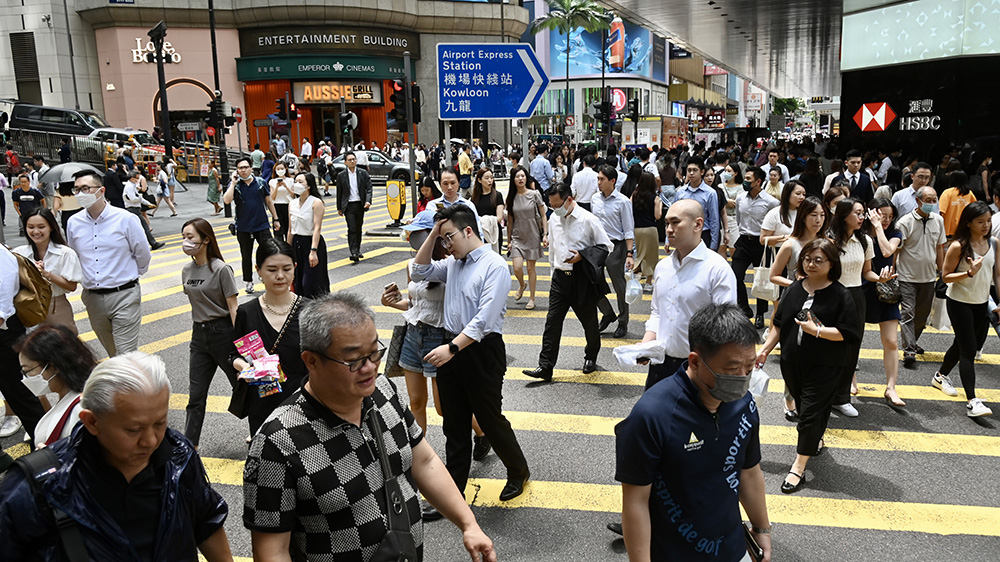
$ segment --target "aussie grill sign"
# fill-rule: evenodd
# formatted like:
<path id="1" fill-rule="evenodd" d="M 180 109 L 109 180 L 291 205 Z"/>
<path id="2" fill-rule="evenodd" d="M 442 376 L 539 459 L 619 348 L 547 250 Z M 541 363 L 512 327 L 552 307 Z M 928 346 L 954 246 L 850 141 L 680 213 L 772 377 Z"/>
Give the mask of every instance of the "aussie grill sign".
<path id="1" fill-rule="evenodd" d="M 382 103 L 382 97 L 381 84 L 377 82 L 351 82 L 323 81 L 321 82 L 296 82 L 293 86 L 295 103 L 312 104 L 338 102 L 342 97 L 347 103 L 378 104 Z"/>

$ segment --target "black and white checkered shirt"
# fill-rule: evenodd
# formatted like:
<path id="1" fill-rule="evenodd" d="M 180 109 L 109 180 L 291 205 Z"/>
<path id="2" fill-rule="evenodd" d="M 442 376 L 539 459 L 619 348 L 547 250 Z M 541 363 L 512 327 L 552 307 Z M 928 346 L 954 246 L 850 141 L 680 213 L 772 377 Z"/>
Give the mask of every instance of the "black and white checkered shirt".
<path id="1" fill-rule="evenodd" d="M 413 535 L 418 549 L 422 550 L 422 523 L 417 487 L 412 474 L 412 450 L 424 435 L 410 412 L 400 402 L 394 385 L 385 376 L 377 376 L 375 392 L 363 401 L 361 427 L 342 420 L 302 388 L 270 415 L 253 440 L 244 471 L 244 526 L 253 531 L 281 533 L 291 532 L 292 560 L 366 562 L 372 556 L 388 528 L 383 480 L 377 447 L 365 421 L 377 411 L 391 470 L 396 475 L 406 503 Z"/>

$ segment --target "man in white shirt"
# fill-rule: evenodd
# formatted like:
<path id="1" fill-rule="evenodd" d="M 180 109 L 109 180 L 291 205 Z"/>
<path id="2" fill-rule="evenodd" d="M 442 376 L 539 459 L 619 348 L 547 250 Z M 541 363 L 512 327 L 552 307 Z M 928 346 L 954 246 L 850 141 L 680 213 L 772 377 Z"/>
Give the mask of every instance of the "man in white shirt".
<path id="1" fill-rule="evenodd" d="M 916 197 L 917 192 L 923 187 L 929 185 L 933 174 L 931 166 L 925 162 L 918 162 L 914 167 L 911 177 L 913 182 L 909 188 L 904 188 L 896 192 L 892 197 L 892 203 L 896 207 L 897 219 L 914 211 L 919 206 Z"/>
<path id="2" fill-rule="evenodd" d="M 348 152 L 343 159 L 348 167 L 337 175 L 337 191 L 338 213 L 346 219 L 348 230 L 348 242 L 351 261 L 358 263 L 363 257 L 361 250 L 362 226 L 365 212 L 370 208 L 372 199 L 372 186 L 370 177 L 367 171 L 358 168 L 355 152 Z"/>
<path id="3" fill-rule="evenodd" d="M 604 278 L 603 265 L 613 246 L 599 219 L 574 202 L 570 186 L 561 183 L 553 186 L 548 193 L 549 202 L 553 210 L 553 215 L 549 222 L 549 255 L 552 271 L 548 311 L 544 328 L 538 369 L 524 369 L 525 375 L 551 382 L 558 355 L 565 317 L 571 307 L 584 328 L 586 341 L 583 371 L 586 375 L 597 370 L 596 359 L 601 346 L 597 311 L 598 300 L 609 291 Z"/>
<path id="4" fill-rule="evenodd" d="M 626 301 L 626 287 L 625 272 L 633 269 L 634 220 L 632 201 L 616 189 L 617 172 L 613 166 L 603 165 L 598 173 L 599 191 L 592 199 L 592 212 L 601 222 L 613 245 L 613 249 L 606 259 L 605 266 L 616 294 L 619 313 L 615 314 L 607 296 L 602 297 L 597 304 L 602 316 L 599 326 L 599 332 L 606 330 L 616 319 L 619 325 L 614 333 L 615 338 L 625 338 L 629 317 L 629 307 Z"/>
<path id="5" fill-rule="evenodd" d="M 736 198 L 736 218 L 738 225 L 739 237 L 735 243 L 732 264 L 734 275 L 740 280 L 744 280 L 749 266 L 757 267 L 761 262 L 765 249 L 760 241 L 761 225 L 768 211 L 780 205 L 779 201 L 768 194 L 763 188 L 767 175 L 759 168 L 749 167 L 745 176 L 744 189 L 750 188 Z M 750 308 L 745 283 L 739 283 L 736 288 L 737 292 L 737 303 L 748 317 L 753 316 Z M 763 316 L 768 309 L 768 301 L 757 298 L 757 312 L 754 325 L 761 330 L 764 326 Z"/>
<path id="6" fill-rule="evenodd" d="M 139 279 L 148 269 L 151 258 L 150 247 L 140 224 L 140 219 L 127 211 L 109 205 L 104 196 L 105 189 L 100 174 L 92 171 L 83 171 L 76 174 L 74 189 L 77 201 L 84 210 L 70 218 L 67 224 L 67 243 L 79 256 L 83 273 L 81 298 L 87 310 L 91 326 L 110 357 L 138 349 L 139 331 L 142 317 Z"/>
<path id="7" fill-rule="evenodd" d="M 581 207 L 588 211 L 592 211 L 591 200 L 598 191 L 598 173 L 593 169 L 596 163 L 596 157 L 593 155 L 589 155 L 583 158 L 583 169 L 573 175 L 571 185 L 574 202 Z"/>
<path id="8" fill-rule="evenodd" d="M 788 182 L 790 179 L 788 169 L 785 165 L 778 163 L 779 155 L 779 150 L 775 147 L 771 147 L 768 151 L 768 162 L 760 167 L 764 171 L 765 179 L 772 168 L 776 167 L 781 170 L 782 183 Z"/>
<path id="9" fill-rule="evenodd" d="M 880 163 L 876 173 L 879 183 L 884 183 L 886 179 L 886 175 L 889 169 L 893 166 L 893 162 L 889 155 L 889 150 L 886 148 L 880 148 L 878 151 L 878 156 Z"/>
<path id="10" fill-rule="evenodd" d="M 655 163 L 651 158 L 652 152 L 647 148 L 643 147 L 639 149 L 637 154 L 640 159 L 640 165 L 644 172 L 648 172 L 653 176 L 658 189 L 661 185 L 661 178 L 657 167 Z"/>
<path id="11" fill-rule="evenodd" d="M 303 137 L 302 143 L 301 145 L 300 156 L 306 160 L 311 163 L 313 154 L 313 148 L 307 137 Z"/>
<path id="12" fill-rule="evenodd" d="M 148 242 L 152 250 L 156 250 L 163 247 L 166 243 L 158 242 L 154 238 L 147 222 L 142 215 L 142 207 L 143 199 L 141 193 L 145 191 L 141 184 L 141 173 L 137 168 L 130 172 L 130 179 L 125 183 L 123 191 L 123 197 L 125 209 L 138 217 L 142 226 Z"/>
<path id="13" fill-rule="evenodd" d="M 460 186 L 458 175 L 453 168 L 443 168 L 440 172 L 440 188 L 443 196 L 432 200 L 427 203 L 427 209 L 431 209 L 438 210 L 450 207 L 456 204 L 464 205 L 471 209 L 476 217 L 477 225 L 481 227 L 480 218 L 474 204 L 469 200 L 463 197 L 459 194 Z"/>
<path id="14" fill-rule="evenodd" d="M 47 207 L 53 210 L 56 182 L 39 182 L 38 178 L 49 170 L 49 166 L 44 162 L 43 156 L 38 155 L 33 156 L 33 171 L 31 177 L 32 187 L 37 189 L 42 193 L 45 198 Z"/>
<path id="15" fill-rule="evenodd" d="M 862 170 L 863 156 L 859 150 L 853 149 L 847 152 L 845 161 L 846 171 L 834 179 L 846 179 L 850 186 L 851 196 L 866 204 L 874 197 L 875 186 L 871 175 Z"/>

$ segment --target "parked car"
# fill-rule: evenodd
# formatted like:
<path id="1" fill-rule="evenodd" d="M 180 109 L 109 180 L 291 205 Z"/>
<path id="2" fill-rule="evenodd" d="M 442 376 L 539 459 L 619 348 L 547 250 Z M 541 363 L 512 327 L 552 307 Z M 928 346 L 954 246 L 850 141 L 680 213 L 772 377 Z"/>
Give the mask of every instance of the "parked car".
<path id="1" fill-rule="evenodd" d="M 49 107 L 23 103 L 16 103 L 12 106 L 8 129 L 39 131 L 70 135 L 88 136 L 94 129 L 111 127 L 102 117 L 94 112 L 74 109 Z"/>
<path id="2" fill-rule="evenodd" d="M 381 151 L 375 150 L 365 150 L 368 158 L 369 173 L 374 183 L 384 183 L 388 180 L 400 180 L 409 183 L 410 175 L 409 163 L 393 161 L 390 156 Z M 347 168 L 343 161 L 344 157 L 342 154 L 333 159 L 333 176 Z M 419 169 L 416 170 L 418 181 L 420 178 Z"/>
<path id="3" fill-rule="evenodd" d="M 152 159 L 161 160 L 165 152 L 164 146 L 156 141 L 151 134 L 142 129 L 124 128 L 102 128 L 93 130 L 87 137 L 95 141 L 104 142 L 105 152 L 113 153 L 117 150 L 119 141 L 126 146 L 131 145 L 133 158 L 147 160 Z M 176 146 L 174 150 L 175 157 L 184 152 Z"/>

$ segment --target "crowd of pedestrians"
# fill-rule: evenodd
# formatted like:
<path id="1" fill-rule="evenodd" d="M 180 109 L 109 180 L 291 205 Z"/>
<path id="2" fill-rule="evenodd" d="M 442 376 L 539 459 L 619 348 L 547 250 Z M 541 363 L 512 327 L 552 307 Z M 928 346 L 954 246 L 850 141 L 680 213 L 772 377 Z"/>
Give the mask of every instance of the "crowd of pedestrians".
<path id="1" fill-rule="evenodd" d="M 652 293 L 642 344 L 659 344 L 662 355 L 650 362 L 643 396 L 616 429 L 616 480 L 622 483 L 622 519 L 608 527 L 625 537 L 630 560 L 689 559 L 749 560 L 739 508 L 751 520 L 746 530 L 769 561 L 771 527 L 764 498 L 757 403 L 748 392 L 750 376 L 780 346 L 779 371 L 785 387 L 784 417 L 797 426 L 796 454 L 779 489 L 790 495 L 806 485 L 806 463 L 822 452 L 831 414 L 856 418 L 857 368 L 866 324 L 878 324 L 889 406 L 906 408 L 896 389 L 900 348 L 904 367 L 913 368 L 932 307 L 945 307 L 955 339 L 928 383 L 951 397 L 959 394 L 949 375 L 957 366 L 969 418 L 993 413 L 976 394 L 976 361 L 998 309 L 995 288 L 1000 280 L 996 175 L 982 153 L 970 156 L 973 175 L 908 158 L 905 172 L 886 149 L 874 160 L 854 149 L 829 162 L 818 144 L 768 144 L 747 150 L 734 143 L 623 152 L 538 144 L 512 169 L 506 198 L 481 146 L 461 146 L 455 168 L 440 166 L 439 146 L 418 149 L 420 164 L 434 171 L 421 185 L 419 214 L 403 229 L 415 254 L 407 267 L 405 295 L 393 282 L 385 287 L 380 303 L 404 312 L 396 366 L 404 376 L 408 404 L 378 368 L 388 348 L 378 338 L 370 305 L 353 293 L 330 294 L 322 192 L 335 185 L 338 212 L 346 221 L 351 261 L 361 261 L 362 224 L 373 198 L 364 141 L 343 151 L 346 168 L 334 177 L 310 172 L 309 162 L 331 156 L 331 144 L 301 142 L 300 158 L 278 137 L 265 154 L 257 145 L 223 186 L 213 165 L 208 202 L 236 205 L 232 232 L 239 241 L 245 300 L 211 223 L 198 217 L 182 225 L 182 251 L 191 258 L 179 277 L 192 311 L 188 397 L 183 434 L 166 427 L 171 390 L 162 359 L 137 351 L 142 301 L 140 281 L 158 244 L 145 218 L 146 175 L 128 170 L 115 206 L 104 174 L 81 171 L 68 193 L 81 212 L 47 202 L 28 174 L 19 175 L 15 205 L 28 244 L 0 254 L 0 390 L 7 401 L 4 437 L 23 427 L 35 452 L 0 482 L 0 549 L 18 558 L 61 558 L 60 550 L 86 549 L 90 556 L 117 560 L 116 548 L 142 559 L 233 559 L 224 528 L 228 504 L 208 483 L 198 452 L 210 384 L 220 368 L 233 391 L 228 411 L 248 422 L 243 518 L 257 559 L 418 559 L 423 549 L 422 520 L 450 519 L 473 559 L 496 560 L 494 548 L 463 499 L 473 464 L 494 452 L 507 470 L 499 501 L 507 502 L 526 492 L 531 466 L 502 407 L 507 357 L 503 328 L 509 304 L 536 309 L 537 262 L 548 254 L 552 275 L 537 367 L 524 374 L 552 382 L 567 314 L 572 309 L 586 336 L 581 372 L 596 372 L 602 332 L 617 323 L 613 338 L 626 338 L 638 295 Z M 16 314 L 17 254 L 34 263 L 53 290 L 46 321 L 28 331 Z M 110 359 L 100 363 L 78 334 L 66 295 L 78 287 L 96 338 Z M 425 438 L 430 401 L 443 420 L 445 459 L 440 459 Z M 154 195 L 173 210 L 174 172 L 165 161 Z M 754 268 L 754 285 L 773 284 L 778 290 L 747 293 L 747 270 Z"/>

